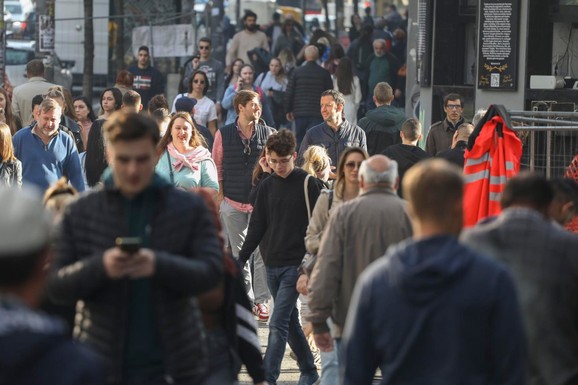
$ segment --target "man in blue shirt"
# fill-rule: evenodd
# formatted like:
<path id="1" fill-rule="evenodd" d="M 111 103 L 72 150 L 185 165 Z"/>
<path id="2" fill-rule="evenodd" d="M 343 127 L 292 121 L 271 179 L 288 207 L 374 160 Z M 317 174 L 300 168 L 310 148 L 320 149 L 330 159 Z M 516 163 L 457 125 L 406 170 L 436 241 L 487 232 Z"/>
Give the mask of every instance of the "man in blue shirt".
<path id="1" fill-rule="evenodd" d="M 80 192 L 85 190 L 79 158 L 75 143 L 71 136 L 59 129 L 62 111 L 60 106 L 54 99 L 45 99 L 40 106 L 40 111 L 36 125 L 19 130 L 13 138 L 15 156 L 22 162 L 24 184 L 30 184 L 35 185 L 44 191 L 63 176 L 67 177 L 75 188 Z"/>

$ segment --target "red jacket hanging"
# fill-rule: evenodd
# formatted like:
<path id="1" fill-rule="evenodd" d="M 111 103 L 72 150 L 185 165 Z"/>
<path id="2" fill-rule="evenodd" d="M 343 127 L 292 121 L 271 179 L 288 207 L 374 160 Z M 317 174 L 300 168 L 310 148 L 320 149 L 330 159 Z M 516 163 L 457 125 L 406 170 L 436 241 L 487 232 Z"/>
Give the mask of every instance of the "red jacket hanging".
<path id="1" fill-rule="evenodd" d="M 465 153 L 464 174 L 465 181 L 464 194 L 464 227 L 474 226 L 481 219 L 501 213 L 500 200 L 506 181 L 519 173 L 522 150 L 522 143 L 512 130 L 508 113 L 502 105 L 491 105 L 484 117 L 478 124 L 469 139 L 468 148 Z"/>

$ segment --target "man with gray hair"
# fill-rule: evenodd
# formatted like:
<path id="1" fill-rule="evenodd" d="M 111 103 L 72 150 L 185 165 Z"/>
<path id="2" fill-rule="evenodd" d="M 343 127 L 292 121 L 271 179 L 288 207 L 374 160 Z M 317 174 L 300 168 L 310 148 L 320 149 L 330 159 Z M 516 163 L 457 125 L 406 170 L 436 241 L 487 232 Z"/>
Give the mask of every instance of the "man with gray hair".
<path id="1" fill-rule="evenodd" d="M 316 344 L 321 351 L 332 351 L 334 338 L 338 348 L 350 301 L 357 278 L 368 265 L 385 253 L 388 247 L 412 236 L 411 222 L 406 212 L 406 204 L 396 193 L 398 182 L 397 163 L 383 155 L 375 155 L 359 164 L 359 173 L 360 195 L 354 199 L 337 208 L 330 218 L 323 235 L 317 257 L 317 262 L 313 270 L 309 284 L 309 300 L 310 314 L 307 321 L 312 322 Z M 330 335 L 327 320 L 330 316 L 334 324 L 334 336 Z"/>

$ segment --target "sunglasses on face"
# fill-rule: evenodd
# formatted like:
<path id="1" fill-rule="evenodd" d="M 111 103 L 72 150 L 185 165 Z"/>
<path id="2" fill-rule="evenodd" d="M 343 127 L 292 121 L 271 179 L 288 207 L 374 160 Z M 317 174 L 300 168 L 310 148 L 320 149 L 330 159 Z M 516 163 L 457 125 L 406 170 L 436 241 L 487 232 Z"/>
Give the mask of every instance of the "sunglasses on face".
<path id="1" fill-rule="evenodd" d="M 351 161 L 346 163 L 345 162 L 345 167 L 352 170 L 356 168 L 359 169 L 362 163 L 363 162 L 359 162 Z"/>
<path id="2" fill-rule="evenodd" d="M 199 49 L 202 50 L 210 50 L 210 46 L 199 46 Z"/>

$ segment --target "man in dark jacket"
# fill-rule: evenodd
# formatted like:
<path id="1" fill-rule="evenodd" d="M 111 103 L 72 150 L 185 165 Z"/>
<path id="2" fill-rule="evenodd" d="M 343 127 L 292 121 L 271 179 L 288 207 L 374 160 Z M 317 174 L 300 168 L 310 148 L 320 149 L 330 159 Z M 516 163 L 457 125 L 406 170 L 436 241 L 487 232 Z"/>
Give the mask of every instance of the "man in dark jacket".
<path id="1" fill-rule="evenodd" d="M 453 141 L 451 149 L 443 151 L 437 153 L 436 157 L 440 158 L 445 159 L 463 169 L 464 165 L 464 157 L 466 149 L 468 144 L 468 140 L 474 129 L 473 125 L 468 123 L 464 123 L 456 130 L 453 137 Z"/>
<path id="2" fill-rule="evenodd" d="M 370 156 L 381 153 L 389 146 L 395 144 L 400 143 L 400 133 L 402 124 L 406 119 L 405 113 L 402 109 L 392 106 L 391 103 L 394 99 L 393 89 L 387 82 L 380 82 L 375 87 L 373 91 L 373 100 L 377 108 L 370 110 L 366 113 L 365 117 L 359 120 L 358 125 L 365 131 L 368 145 L 368 153 Z"/>
<path id="3" fill-rule="evenodd" d="M 525 348 L 523 327 L 515 289 L 512 279 L 504 266 L 458 243 L 457 237 L 461 229 L 463 181 L 459 170 L 442 160 L 428 160 L 414 166 L 405 176 L 404 186 L 414 229 L 414 238 L 389 249 L 386 255 L 369 266 L 357 281 L 344 332 L 342 352 L 345 365 L 343 385 L 370 385 L 378 366 L 383 376 L 382 384 L 467 384 L 482 383 L 520 385 L 525 383 Z"/>
<path id="4" fill-rule="evenodd" d="M 213 221 L 201 197 L 176 189 L 154 172 L 158 158 L 156 147 L 160 137 L 158 127 L 150 118 L 134 113 L 121 112 L 110 117 L 103 129 L 110 171 L 103 176 L 104 186 L 83 197 L 70 206 L 63 218 L 56 269 L 48 292 L 54 300 L 71 303 L 77 302 L 74 337 L 91 345 L 107 363 L 106 375 L 108 384 L 197 384 L 206 376 L 207 358 L 203 328 L 195 296 L 216 286 L 222 277 L 223 261 Z"/>
<path id="5" fill-rule="evenodd" d="M 324 147 L 327 151 L 333 165 L 337 165 L 342 151 L 348 147 L 359 147 L 365 150 L 367 149 L 366 138 L 365 132 L 358 126 L 345 120 L 342 114 L 345 102 L 343 94 L 333 89 L 328 89 L 321 94 L 321 112 L 324 122 L 309 129 L 306 134 L 299 148 L 299 154 L 297 160 L 297 164 L 302 164 L 303 160 L 303 155 L 309 146 L 314 145 L 318 145 Z"/>
<path id="6" fill-rule="evenodd" d="M 304 170 L 295 167 L 296 150 L 295 135 L 287 130 L 283 130 L 270 136 L 266 145 L 269 155 L 269 163 L 274 173 L 260 184 L 253 213 L 251 217 L 246 239 L 239 254 L 240 261 L 244 264 L 261 242 L 266 242 L 267 246 L 262 252 L 267 272 L 267 281 L 276 306 L 270 320 L 268 344 L 264 359 L 267 380 L 269 385 L 276 385 L 279 375 L 287 341 L 296 355 L 301 374 L 299 385 L 311 385 L 317 381 L 318 376 L 311 351 L 301 328 L 296 303 L 299 294 L 296 289 L 296 283 L 299 275 L 298 268 L 306 251 L 304 240 L 311 210 L 314 206 L 321 191 L 321 186 L 317 179 L 309 176 Z"/>
<path id="7" fill-rule="evenodd" d="M 84 346 L 73 343 L 63 322 L 33 310 L 39 305 L 47 275 L 46 265 L 50 262 L 52 224 L 42 205 L 41 198 L 26 188 L 24 190 L 0 188 L 0 274 L 0 363 L 0 384 L 51 384 L 74 385 L 95 385 L 104 383 L 101 366 L 97 357 Z"/>
<path id="8" fill-rule="evenodd" d="M 398 191 L 399 196 L 403 198 L 403 179 L 407 171 L 414 165 L 420 161 L 429 158 L 431 156 L 417 145 L 421 137 L 421 125 L 417 119 L 412 118 L 405 121 L 402 125 L 400 135 L 402 143 L 393 145 L 386 148 L 381 154 L 385 155 L 398 163 L 399 180 L 400 179 Z"/>
<path id="9" fill-rule="evenodd" d="M 426 146 L 425 150 L 432 156 L 436 156 L 438 152 L 446 150 L 451 148 L 453 136 L 458 127 L 464 123 L 464 119 L 462 116 L 464 104 L 463 98 L 458 94 L 453 93 L 445 96 L 444 101 L 444 110 L 446 114 L 446 118 L 443 120 L 432 125 L 429 129 L 426 139 Z"/>
<path id="10" fill-rule="evenodd" d="M 507 182 L 501 197 L 502 213 L 493 220 L 469 229 L 463 233 L 461 239 L 467 245 L 491 256 L 504 263 L 512 273 L 522 308 L 528 345 L 529 368 L 528 383 L 545 385 L 564 384 L 568 385 L 578 382 L 578 287 L 578 262 L 575 254 L 578 249 L 578 235 L 568 232 L 548 217 L 549 208 L 554 195 L 550 182 L 545 177 L 535 174 L 520 174 Z"/>
<path id="11" fill-rule="evenodd" d="M 305 57 L 306 63 L 302 66 L 295 69 L 289 79 L 285 97 L 285 109 L 287 112 L 287 119 L 291 121 L 295 120 L 295 126 L 298 148 L 305 134 L 308 129 L 323 122 L 319 109 L 319 95 L 326 90 L 334 88 L 330 73 L 315 62 L 319 59 L 319 51 L 316 46 L 310 45 L 305 48 Z"/>

